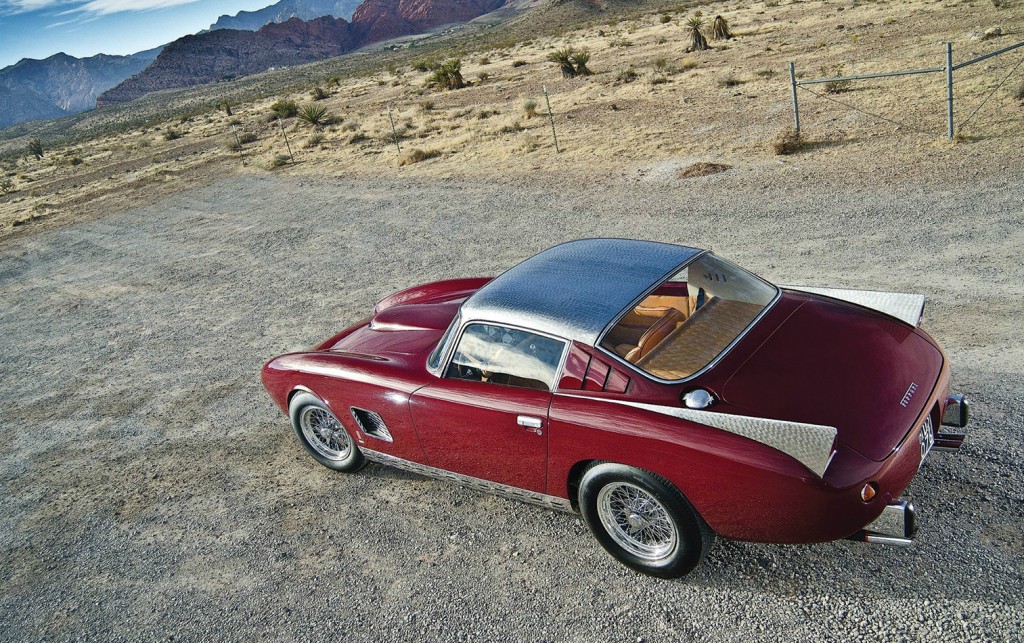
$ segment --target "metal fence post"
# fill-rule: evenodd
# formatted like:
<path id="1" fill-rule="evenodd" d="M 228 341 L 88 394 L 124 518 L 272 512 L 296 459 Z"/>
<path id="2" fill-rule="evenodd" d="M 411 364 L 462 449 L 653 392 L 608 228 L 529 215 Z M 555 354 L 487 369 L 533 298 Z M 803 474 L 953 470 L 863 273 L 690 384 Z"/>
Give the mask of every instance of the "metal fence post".
<path id="1" fill-rule="evenodd" d="M 954 108 L 953 85 L 952 45 L 948 41 L 945 46 L 946 48 L 946 73 L 947 95 L 948 128 L 948 137 L 951 141 L 954 137 Z"/>
<path id="2" fill-rule="evenodd" d="M 543 92 L 545 97 L 547 108 L 549 118 L 552 130 L 554 143 L 556 149 L 556 153 L 560 153 L 560 148 L 557 139 L 554 120 L 546 85 L 543 88 Z"/>
<path id="3" fill-rule="evenodd" d="M 800 127 L 797 92 L 797 87 L 795 73 L 795 67 L 793 62 L 789 62 L 789 66 L 794 118 L 795 133 L 800 134 Z"/>

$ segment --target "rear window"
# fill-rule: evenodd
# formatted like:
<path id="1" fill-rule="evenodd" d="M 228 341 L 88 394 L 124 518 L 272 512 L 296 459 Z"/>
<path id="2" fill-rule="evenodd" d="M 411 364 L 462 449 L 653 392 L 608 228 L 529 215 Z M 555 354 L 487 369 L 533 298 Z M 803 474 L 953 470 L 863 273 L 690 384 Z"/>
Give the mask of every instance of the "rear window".
<path id="1" fill-rule="evenodd" d="M 601 340 L 601 346 L 654 377 L 667 380 L 678 380 L 687 378 L 710 364 L 749 328 L 778 294 L 778 288 L 742 269 L 709 253 L 701 256 L 662 284 L 639 304 L 626 312 Z"/>

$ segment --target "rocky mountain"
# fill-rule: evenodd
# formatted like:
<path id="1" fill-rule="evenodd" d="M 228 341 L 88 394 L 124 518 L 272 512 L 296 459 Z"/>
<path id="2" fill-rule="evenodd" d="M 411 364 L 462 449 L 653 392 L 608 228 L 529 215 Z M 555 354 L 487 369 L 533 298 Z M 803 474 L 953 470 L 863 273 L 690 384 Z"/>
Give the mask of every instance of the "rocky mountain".
<path id="1" fill-rule="evenodd" d="M 54 118 L 94 108 L 98 95 L 141 71 L 158 56 L 159 48 L 127 56 L 114 56 L 102 54 L 86 58 L 77 58 L 60 52 L 43 60 L 25 59 L 0 70 L 0 128 L 31 120 Z"/>
<path id="2" fill-rule="evenodd" d="M 292 17 L 307 21 L 323 16 L 350 19 L 354 11 L 363 0 L 281 0 L 273 5 L 254 11 L 241 11 L 233 16 L 223 15 L 208 30 L 230 29 L 255 31 L 268 24 L 285 22 Z"/>
<path id="3" fill-rule="evenodd" d="M 323 17 L 308 21 L 292 18 L 282 23 L 269 23 L 255 32 L 229 29 L 222 29 L 184 37 L 169 44 L 149 67 L 98 97 L 97 106 L 126 102 L 155 91 L 192 86 L 254 74 L 276 67 L 290 66 L 337 56 L 369 43 L 422 32 L 441 25 L 466 21 L 494 10 L 506 4 L 506 0 L 367 0 L 354 11 L 351 23 L 341 18 Z"/>

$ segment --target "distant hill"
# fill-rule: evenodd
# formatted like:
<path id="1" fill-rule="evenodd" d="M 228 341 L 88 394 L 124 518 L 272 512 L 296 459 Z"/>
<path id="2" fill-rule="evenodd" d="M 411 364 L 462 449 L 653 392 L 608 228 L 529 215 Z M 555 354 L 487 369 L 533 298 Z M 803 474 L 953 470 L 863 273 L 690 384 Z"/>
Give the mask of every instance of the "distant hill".
<path id="1" fill-rule="evenodd" d="M 272 68 L 291 66 L 338 56 L 369 43 L 422 32 L 441 25 L 467 21 L 506 5 L 506 0 L 366 0 L 354 11 L 351 23 L 341 18 L 322 17 L 308 21 L 292 18 L 282 23 L 270 23 L 255 31 L 223 29 L 183 37 L 167 45 L 154 62 L 143 71 L 100 95 L 97 102 L 99 106 L 128 102 L 151 92 L 232 79 L 265 71 Z"/>
<path id="2" fill-rule="evenodd" d="M 209 28 L 210 31 L 222 29 L 248 30 L 255 31 L 268 24 L 285 22 L 292 17 L 307 21 L 324 16 L 329 16 L 349 20 L 362 0 L 281 0 L 273 5 L 254 11 L 241 11 L 233 16 L 223 15 Z"/>
<path id="3" fill-rule="evenodd" d="M 98 95 L 141 71 L 157 57 L 160 48 L 127 56 L 114 56 L 102 54 L 86 58 L 77 58 L 60 52 L 43 60 L 25 59 L 0 70 L 0 129 L 25 121 L 54 118 L 94 108 Z"/>

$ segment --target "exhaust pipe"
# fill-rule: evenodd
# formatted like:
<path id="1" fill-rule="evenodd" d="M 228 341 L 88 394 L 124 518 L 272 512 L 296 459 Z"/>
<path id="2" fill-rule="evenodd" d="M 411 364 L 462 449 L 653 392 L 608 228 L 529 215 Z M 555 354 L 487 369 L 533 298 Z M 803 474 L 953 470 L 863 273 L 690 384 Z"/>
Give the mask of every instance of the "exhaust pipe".
<path id="1" fill-rule="evenodd" d="M 886 506 L 878 518 L 863 529 L 847 539 L 876 544 L 886 544 L 902 546 L 908 546 L 913 544 L 913 538 L 917 529 L 915 518 L 915 510 L 912 503 L 903 500 L 899 500 Z"/>

